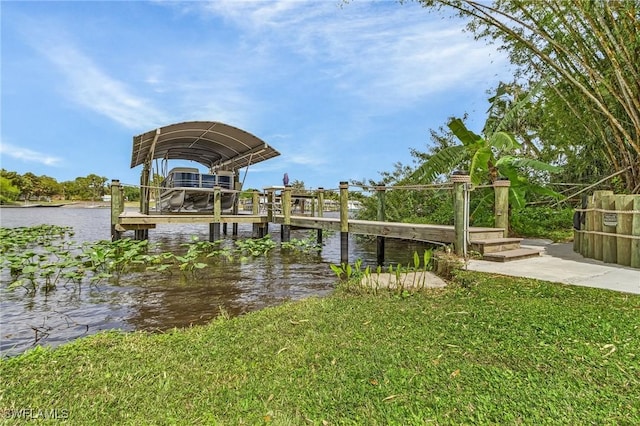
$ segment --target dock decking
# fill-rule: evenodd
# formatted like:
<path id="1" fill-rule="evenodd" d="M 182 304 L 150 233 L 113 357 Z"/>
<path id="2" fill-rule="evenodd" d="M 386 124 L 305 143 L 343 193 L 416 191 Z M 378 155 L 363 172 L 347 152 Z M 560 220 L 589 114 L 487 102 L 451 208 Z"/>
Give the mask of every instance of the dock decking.
<path id="1" fill-rule="evenodd" d="M 348 219 L 348 232 L 354 234 L 378 236 L 403 239 L 450 244 L 455 242 L 455 230 L 453 225 L 413 224 L 407 223 L 371 221 Z M 212 214 L 151 214 L 147 215 L 136 212 L 125 211 L 119 215 L 117 227 L 119 231 L 152 229 L 161 224 L 209 224 L 216 223 Z M 327 230 L 341 232 L 341 218 L 299 216 L 291 215 L 290 220 L 291 227 Z M 268 215 L 241 214 L 237 215 L 226 214 L 220 216 L 220 223 L 268 224 Z M 499 238 L 504 230 L 499 228 L 470 227 L 469 232 L 472 240 L 480 239 Z M 281 215 L 273 215 L 273 224 L 285 224 L 285 217 Z"/>

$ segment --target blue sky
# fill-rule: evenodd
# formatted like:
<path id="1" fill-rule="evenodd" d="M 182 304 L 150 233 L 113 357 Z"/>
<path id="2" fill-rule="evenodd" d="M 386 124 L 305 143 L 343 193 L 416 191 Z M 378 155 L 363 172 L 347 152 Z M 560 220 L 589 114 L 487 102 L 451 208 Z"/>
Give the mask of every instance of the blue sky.
<path id="1" fill-rule="evenodd" d="M 427 150 L 430 130 L 445 124 L 448 117 L 469 113 L 469 127 L 479 133 L 488 107 L 486 91 L 510 76 L 506 56 L 463 31 L 463 21 L 429 12 L 413 2 L 328 1 L 220 1 L 204 2 L 1 2 L 1 168 L 22 173 L 31 172 L 65 181 L 92 173 L 133 184 L 139 181 L 140 168 L 129 169 L 133 136 L 168 124 L 194 120 L 220 121 L 246 130 L 280 150 L 282 156 L 250 167 L 244 187 L 262 187 L 280 184 L 284 173 L 310 187 L 336 188 L 341 180 L 378 178 L 381 171 L 391 171 L 395 162 L 411 164 L 410 149 Z"/>

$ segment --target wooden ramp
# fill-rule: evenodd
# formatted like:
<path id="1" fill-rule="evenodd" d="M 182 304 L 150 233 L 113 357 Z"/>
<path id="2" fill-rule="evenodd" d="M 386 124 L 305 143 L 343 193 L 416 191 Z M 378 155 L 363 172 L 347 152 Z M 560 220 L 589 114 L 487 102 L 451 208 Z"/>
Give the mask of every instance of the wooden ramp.
<path id="1" fill-rule="evenodd" d="M 455 242 L 455 235 L 454 226 L 444 225 L 418 224 L 358 220 L 350 219 L 348 223 L 348 232 L 356 234 L 378 236 L 428 242 L 436 242 L 449 244 Z M 292 227 L 311 229 L 318 229 L 335 231 L 340 232 L 340 218 L 291 216 L 290 223 Z M 483 239 L 500 238 L 503 234 L 503 229 L 479 227 L 472 227 L 468 230 L 473 239 Z M 284 224 L 284 216 L 275 215 L 274 222 Z"/>

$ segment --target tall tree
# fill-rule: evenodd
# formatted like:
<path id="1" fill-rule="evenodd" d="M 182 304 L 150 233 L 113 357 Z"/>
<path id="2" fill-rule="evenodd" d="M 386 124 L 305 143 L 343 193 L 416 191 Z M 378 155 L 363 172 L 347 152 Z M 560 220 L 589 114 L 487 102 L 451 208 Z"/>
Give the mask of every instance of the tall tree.
<path id="1" fill-rule="evenodd" d="M 0 176 L 0 204 L 10 203 L 16 201 L 20 193 L 20 189 L 13 184 L 12 180 L 4 176 Z"/>
<path id="2" fill-rule="evenodd" d="M 598 145 L 615 171 L 621 171 L 627 192 L 640 192 L 640 9 L 637 0 L 598 1 L 588 0 L 498 0 L 491 2 L 468 0 L 417 0 L 428 8 L 452 8 L 463 17 L 471 18 L 469 28 L 477 37 L 500 41 L 509 54 L 512 63 L 518 67 L 517 76 L 535 79 L 547 79 L 551 83 L 546 94 L 553 103 L 560 102 L 573 117 L 572 124 L 580 129 L 581 138 L 575 144 L 588 140 Z"/>

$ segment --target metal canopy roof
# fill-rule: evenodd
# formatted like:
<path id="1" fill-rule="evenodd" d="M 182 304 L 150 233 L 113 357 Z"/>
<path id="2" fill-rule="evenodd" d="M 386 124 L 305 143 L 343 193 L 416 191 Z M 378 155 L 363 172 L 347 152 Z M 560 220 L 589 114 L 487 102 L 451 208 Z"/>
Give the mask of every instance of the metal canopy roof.
<path id="1" fill-rule="evenodd" d="M 133 137 L 133 146 L 131 168 L 151 161 L 156 158 L 189 160 L 197 162 L 211 169 L 222 169 L 235 170 L 281 155 L 278 151 L 269 146 L 266 142 L 251 134 L 238 128 L 220 122 L 200 121 L 171 124 Z"/>

